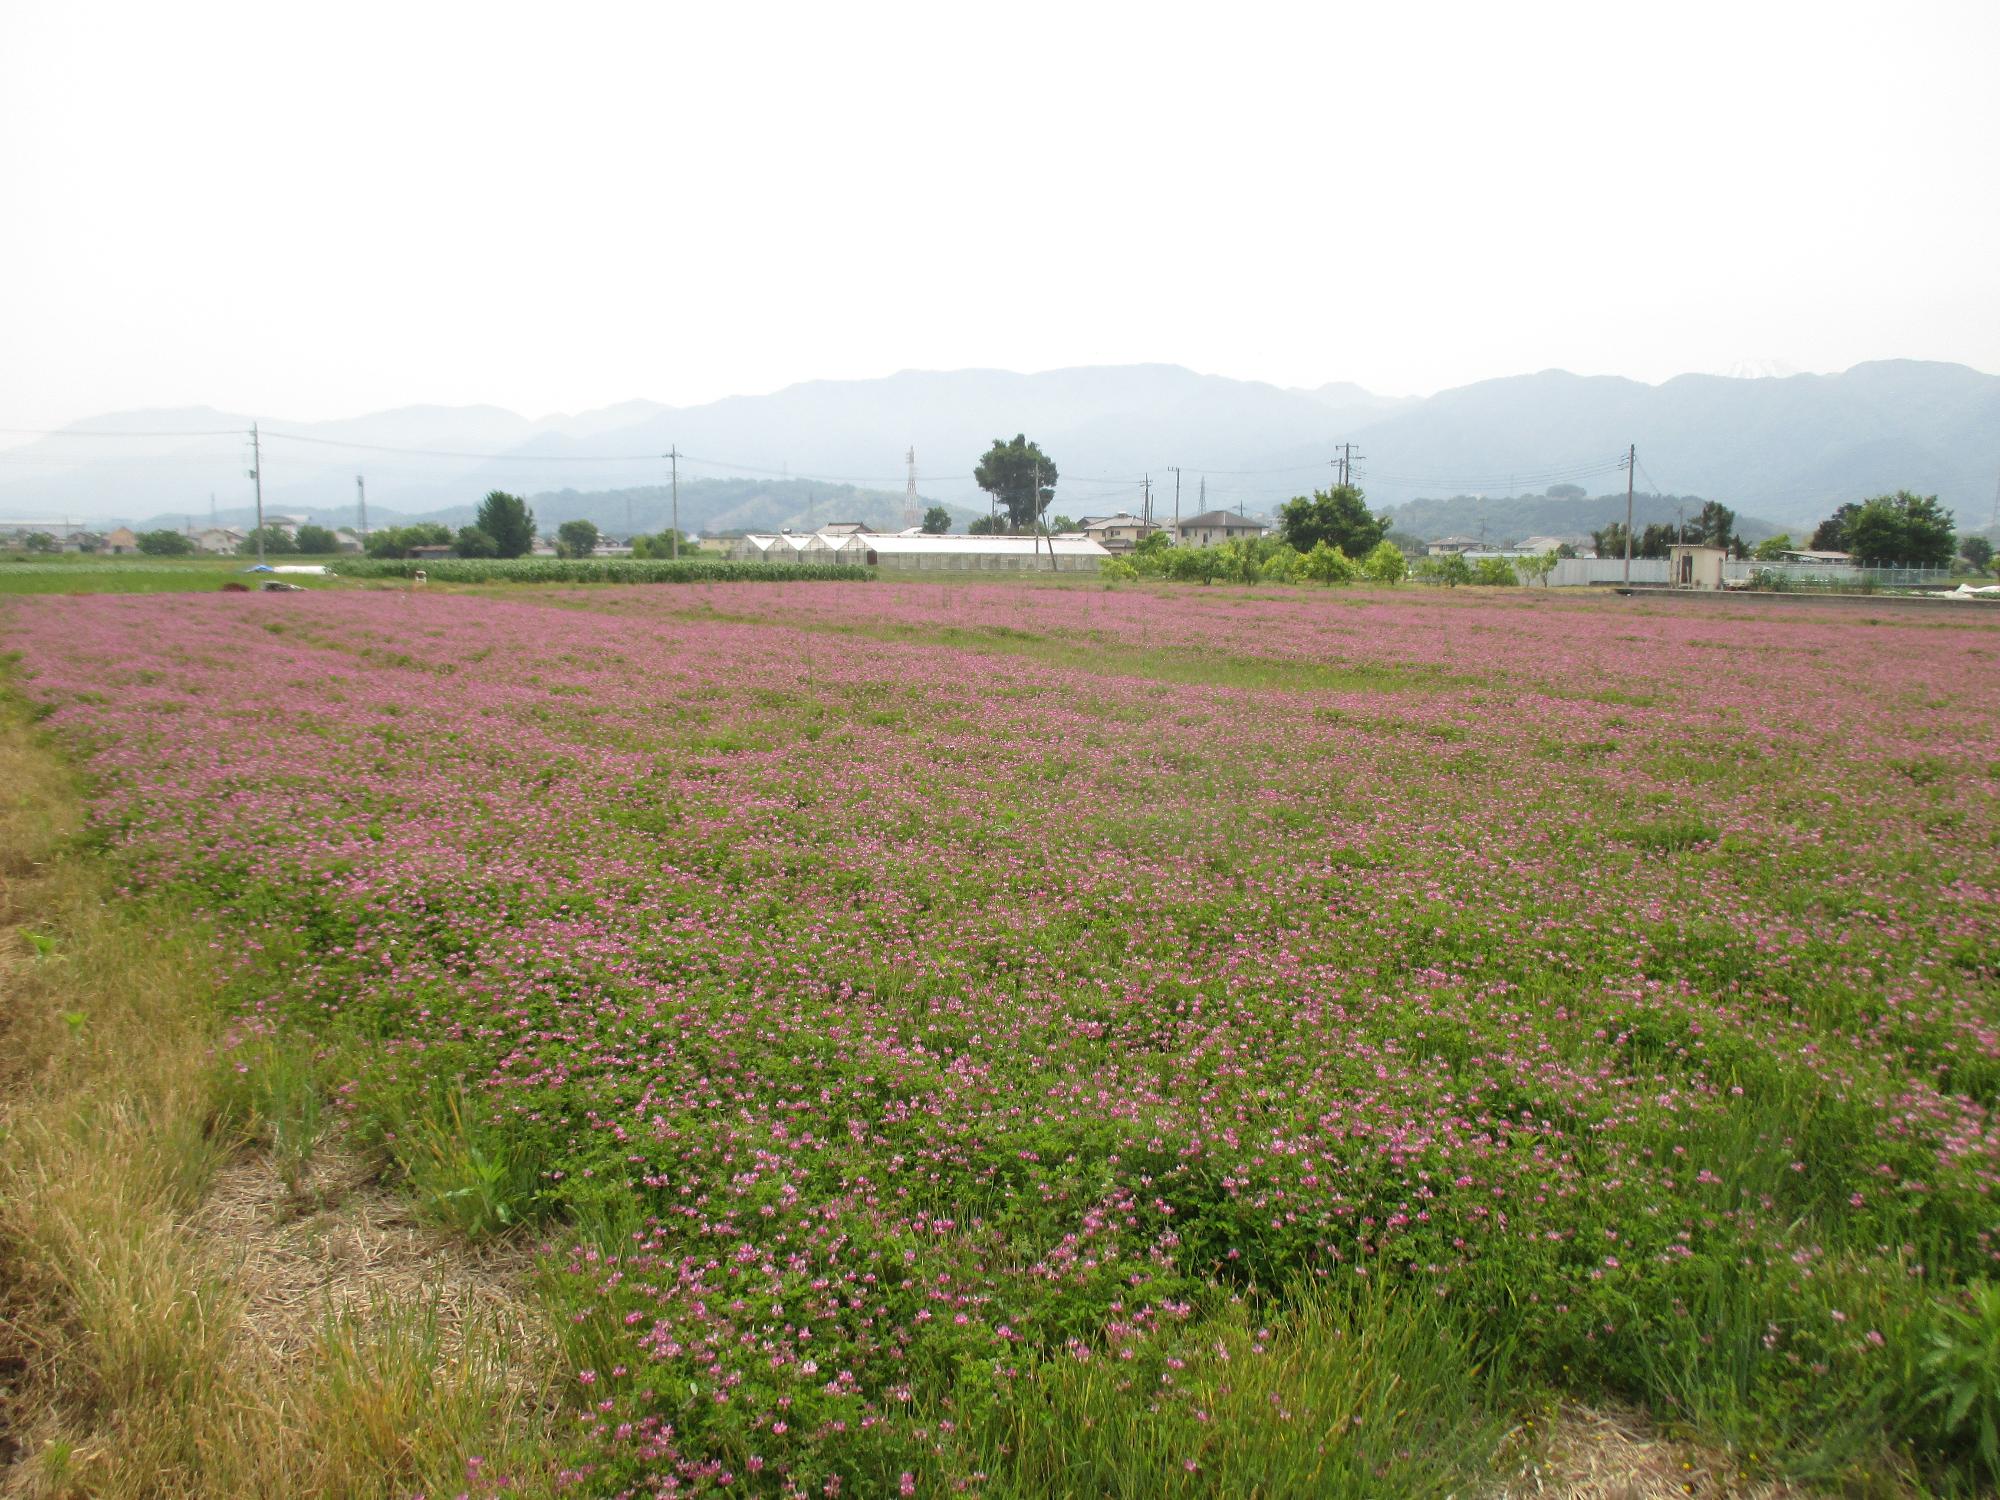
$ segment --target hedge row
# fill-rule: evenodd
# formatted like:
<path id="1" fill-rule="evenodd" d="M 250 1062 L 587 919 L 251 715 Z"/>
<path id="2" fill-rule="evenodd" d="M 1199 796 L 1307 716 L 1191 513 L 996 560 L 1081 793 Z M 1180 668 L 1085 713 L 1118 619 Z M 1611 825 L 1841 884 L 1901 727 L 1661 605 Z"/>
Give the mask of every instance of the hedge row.
<path id="1" fill-rule="evenodd" d="M 626 559 L 471 559 L 453 558 L 416 560 L 348 558 L 338 564 L 338 573 L 351 578 L 410 578 L 421 570 L 430 581 L 453 583 L 668 583 L 766 581 L 862 581 L 870 577 L 869 570 L 858 566 L 692 560 Z"/>

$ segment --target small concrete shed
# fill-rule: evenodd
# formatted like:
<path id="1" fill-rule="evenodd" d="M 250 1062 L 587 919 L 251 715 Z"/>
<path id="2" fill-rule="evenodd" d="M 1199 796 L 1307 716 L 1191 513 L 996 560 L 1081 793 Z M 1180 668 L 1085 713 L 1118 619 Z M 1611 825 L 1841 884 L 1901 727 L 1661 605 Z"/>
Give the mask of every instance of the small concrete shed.
<path id="1" fill-rule="evenodd" d="M 1669 586 L 1679 589 L 1720 590 L 1723 586 L 1723 567 L 1728 555 L 1725 548 L 1696 544 L 1676 544 L 1669 548 Z"/>

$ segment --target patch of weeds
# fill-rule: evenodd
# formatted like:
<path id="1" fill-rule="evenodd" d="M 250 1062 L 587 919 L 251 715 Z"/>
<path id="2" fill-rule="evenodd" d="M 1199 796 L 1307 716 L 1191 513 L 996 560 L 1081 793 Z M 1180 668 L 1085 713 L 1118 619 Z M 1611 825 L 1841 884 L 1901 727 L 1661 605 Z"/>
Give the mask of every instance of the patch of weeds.
<path id="1" fill-rule="evenodd" d="M 1713 842 L 1720 836 L 1718 830 L 1695 816 L 1683 814 L 1630 825 L 1621 830 L 1618 837 L 1644 852 L 1661 853 L 1680 852 Z"/>
<path id="2" fill-rule="evenodd" d="M 428 1117 L 420 1119 L 397 1146 L 421 1206 L 429 1216 L 470 1239 L 495 1236 L 543 1215 L 549 1208 L 538 1167 L 523 1149 L 499 1130 L 473 1118 L 463 1093 L 453 1090 Z"/>

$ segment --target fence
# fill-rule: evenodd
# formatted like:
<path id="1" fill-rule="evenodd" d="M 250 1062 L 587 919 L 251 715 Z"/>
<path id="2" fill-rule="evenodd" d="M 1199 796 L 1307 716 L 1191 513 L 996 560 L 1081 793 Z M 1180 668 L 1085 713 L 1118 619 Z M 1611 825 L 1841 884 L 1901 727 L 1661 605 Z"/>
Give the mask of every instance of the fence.
<path id="1" fill-rule="evenodd" d="M 1945 586 L 1953 580 L 1950 568 L 1832 566 L 1816 564 L 1784 564 L 1729 560 L 1722 565 L 1725 586 L 1767 588 L 1778 590 L 1838 590 L 1864 592 L 1878 589 Z M 1551 586 L 1615 585 L 1625 582 L 1625 563 L 1622 558 L 1560 559 L 1548 580 Z M 1666 586 L 1670 581 L 1670 563 L 1664 559 L 1633 558 L 1630 565 L 1630 582 L 1637 587 Z"/>
<path id="2" fill-rule="evenodd" d="M 1733 564 L 1753 587 L 1784 589 L 1869 591 L 1884 588 L 1939 587 L 1953 581 L 1950 567 L 1878 566 L 1833 566 L 1822 564 L 1780 563 Z"/>
<path id="3" fill-rule="evenodd" d="M 1551 586 L 1570 586 L 1616 584 L 1625 581 L 1625 564 L 1623 559 L 1571 559 L 1559 559 L 1548 581 Z M 1630 581 L 1636 585 L 1665 586 L 1669 581 L 1669 562 L 1665 559 L 1648 559 L 1634 558 L 1631 563 Z"/>

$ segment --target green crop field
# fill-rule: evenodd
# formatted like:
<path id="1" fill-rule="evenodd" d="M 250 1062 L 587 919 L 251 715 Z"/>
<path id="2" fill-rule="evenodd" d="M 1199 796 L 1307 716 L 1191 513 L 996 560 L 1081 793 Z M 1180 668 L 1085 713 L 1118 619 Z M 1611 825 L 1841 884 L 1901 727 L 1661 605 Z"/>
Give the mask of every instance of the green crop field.
<path id="1" fill-rule="evenodd" d="M 165 1043 L 127 1046 L 72 927 L 37 926 L 49 1057 L 97 1046 L 123 1156 L 157 1162 L 139 1199 L 164 1267 L 221 1173 L 255 1168 L 306 1223 L 379 1193 L 420 1223 L 444 1294 L 371 1323 L 329 1322 L 271 1385 L 232 1343 L 192 1362 L 134 1334 L 35 1409 L 72 1473 L 116 1431 L 144 1444 L 166 1491 L 263 1484 L 257 1453 L 351 1493 L 1387 1496 L 1567 1493 L 1550 1412 L 1631 1413 L 1674 1447 L 1676 1492 L 1986 1495 L 2000 1479 L 2000 717 L 2000 623 L 1978 615 L 1495 592 L 1165 590 L 799 581 L 563 590 L 328 589 L 299 595 L 0 600 L 19 714 L 74 783 L 74 850 L 109 910 L 179 956 L 177 1112 L 115 1081 Z M 161 1274 L 47 1292 L 46 1328 L 123 1328 L 157 1305 L 257 1346 L 267 1313 L 250 1292 Z M 85 1125 L 0 1140 L 1 1185 L 38 1204 L 120 1176 Z M 448 1319 L 500 1285 L 518 1331 L 481 1343 Z M 84 1262 L 111 1240 L 61 1239 Z"/>

